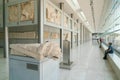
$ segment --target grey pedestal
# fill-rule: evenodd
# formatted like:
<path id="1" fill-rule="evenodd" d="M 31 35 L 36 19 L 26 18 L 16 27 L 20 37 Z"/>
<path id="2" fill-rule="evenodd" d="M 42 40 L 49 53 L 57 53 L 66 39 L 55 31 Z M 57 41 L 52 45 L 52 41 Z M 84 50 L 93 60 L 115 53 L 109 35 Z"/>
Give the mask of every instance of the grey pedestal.
<path id="1" fill-rule="evenodd" d="M 10 56 L 9 65 L 9 74 L 10 80 L 59 80 L 58 75 L 59 77 L 59 62 L 57 59 L 56 61 L 52 59 L 46 59 L 39 61 L 29 57 L 15 56 L 11 55 L 13 56 Z"/>
<path id="2" fill-rule="evenodd" d="M 67 69 L 69 69 L 69 71 L 72 67 L 72 63 L 73 63 L 70 58 L 70 41 L 66 40 L 64 40 L 63 43 L 63 62 L 60 63 L 60 68 Z"/>

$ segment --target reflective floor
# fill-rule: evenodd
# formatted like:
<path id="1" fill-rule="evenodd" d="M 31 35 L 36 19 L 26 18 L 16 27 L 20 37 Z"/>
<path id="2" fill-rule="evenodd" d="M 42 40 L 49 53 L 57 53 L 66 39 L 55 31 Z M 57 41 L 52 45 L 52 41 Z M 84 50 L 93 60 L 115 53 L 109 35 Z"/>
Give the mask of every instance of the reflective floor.
<path id="1" fill-rule="evenodd" d="M 114 72 L 111 68 L 111 66 L 110 66 L 108 61 L 107 60 L 103 60 L 102 57 L 103 57 L 103 53 L 99 48 L 97 41 L 95 41 L 86 43 L 85 44 L 80 46 L 81 47 L 75 48 L 72 52 L 72 56 L 73 54 L 72 58 L 74 62 L 74 66 L 73 66 L 72 70 L 67 70 L 61 69 L 60 72 L 60 80 L 119 80 L 116 77 L 115 73 Z"/>
<path id="2" fill-rule="evenodd" d="M 60 79 L 58 80 L 118 80 L 114 72 L 109 64 L 110 63 L 106 60 L 103 60 L 102 57 L 103 57 L 103 53 L 99 48 L 98 43 L 95 41 L 91 42 L 89 42 L 82 45 L 78 47 L 74 47 L 74 48 L 71 52 L 72 57 L 71 57 L 73 62 L 74 62 L 73 66 L 71 70 L 60 69 L 60 77 L 59 75 Z M 8 77 L 8 71 L 7 60 L 6 60 L 2 58 L 0 58 L 0 80 L 9 80 Z"/>

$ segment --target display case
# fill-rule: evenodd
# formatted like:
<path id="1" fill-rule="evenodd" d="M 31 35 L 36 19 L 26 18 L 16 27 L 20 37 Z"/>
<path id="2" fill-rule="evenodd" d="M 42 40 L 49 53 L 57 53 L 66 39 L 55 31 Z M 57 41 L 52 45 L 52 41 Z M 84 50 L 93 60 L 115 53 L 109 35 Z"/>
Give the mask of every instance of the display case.
<path id="1" fill-rule="evenodd" d="M 72 29 L 72 21 L 68 15 L 64 13 L 64 28 L 71 29 Z"/>
<path id="2" fill-rule="evenodd" d="M 43 37 L 44 42 L 49 41 L 51 41 L 56 42 L 60 44 L 60 29 L 55 28 L 47 26 L 44 26 L 44 34 L 43 32 L 44 36 L 43 34 L 44 39 Z"/>
<path id="3" fill-rule="evenodd" d="M 80 44 L 80 33 L 78 33 L 78 44 Z"/>
<path id="4" fill-rule="evenodd" d="M 10 44 L 15 43 L 13 44 L 18 43 L 37 43 L 38 42 L 38 38 L 37 29 L 39 29 L 35 26 L 24 26 L 26 27 L 22 26 L 20 27 L 9 27 L 9 42 Z"/>
<path id="5" fill-rule="evenodd" d="M 76 23 L 78 24 L 78 30 L 77 30 L 79 34 L 80 32 L 80 23 Z"/>
<path id="6" fill-rule="evenodd" d="M 3 27 L 3 0 L 0 0 L 0 27 Z"/>
<path id="7" fill-rule="evenodd" d="M 37 0 L 23 0 L 25 1 L 21 0 L 8 0 L 8 2 L 6 4 L 7 8 L 6 9 L 6 14 L 7 12 L 6 16 L 7 16 L 6 18 L 7 22 L 6 20 L 7 23 L 8 28 L 10 26 L 22 26 L 29 25 L 33 25 L 37 24 Z"/>
<path id="8" fill-rule="evenodd" d="M 51 2 L 48 0 L 46 0 L 45 5 L 45 14 L 46 12 L 45 18 L 45 22 L 44 20 L 45 24 L 50 23 L 54 25 L 61 26 L 62 15 L 62 11 Z"/>
<path id="9" fill-rule="evenodd" d="M 63 33 L 63 40 L 67 40 L 66 39 L 71 42 L 71 32 L 66 30 L 64 30 Z"/>
<path id="10" fill-rule="evenodd" d="M 78 25 L 76 21 L 74 23 L 74 31 L 77 31 L 78 29 Z"/>
<path id="11" fill-rule="evenodd" d="M 78 37 L 76 32 L 74 32 L 73 37 L 73 43 L 75 47 L 77 45 Z"/>

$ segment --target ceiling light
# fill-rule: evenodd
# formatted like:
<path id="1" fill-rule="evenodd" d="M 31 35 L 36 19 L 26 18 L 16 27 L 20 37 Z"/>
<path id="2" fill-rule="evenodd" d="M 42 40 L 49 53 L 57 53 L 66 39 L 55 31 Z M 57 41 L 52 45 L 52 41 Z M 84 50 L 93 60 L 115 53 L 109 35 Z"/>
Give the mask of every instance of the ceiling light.
<path id="1" fill-rule="evenodd" d="M 79 4 L 77 0 L 71 0 L 77 11 L 78 8 L 79 10 L 80 8 Z"/>
<path id="2" fill-rule="evenodd" d="M 83 12 L 80 12 L 84 19 L 86 20 L 86 18 Z"/>

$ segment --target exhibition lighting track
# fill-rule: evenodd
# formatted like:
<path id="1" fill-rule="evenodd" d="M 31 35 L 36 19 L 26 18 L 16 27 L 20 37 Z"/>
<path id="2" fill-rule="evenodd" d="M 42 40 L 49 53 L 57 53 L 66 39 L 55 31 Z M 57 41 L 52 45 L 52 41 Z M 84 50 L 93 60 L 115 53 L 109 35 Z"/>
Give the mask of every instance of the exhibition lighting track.
<path id="1" fill-rule="evenodd" d="M 90 29 L 89 25 L 90 26 L 89 22 L 88 22 L 86 17 L 80 7 L 78 0 L 66 0 L 72 7 L 77 13 L 80 18 L 84 24 L 88 27 L 89 27 L 89 29 L 92 33 L 93 31 L 93 29 Z"/>
<path id="2" fill-rule="evenodd" d="M 95 31 L 96 33 L 96 29 L 95 18 L 94 11 L 93 0 L 90 0 L 90 4 L 92 13 L 93 22 Z"/>
<path id="3" fill-rule="evenodd" d="M 77 0 L 71 0 L 72 3 L 76 10 L 79 9 L 80 9 L 80 7 Z"/>

